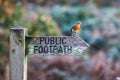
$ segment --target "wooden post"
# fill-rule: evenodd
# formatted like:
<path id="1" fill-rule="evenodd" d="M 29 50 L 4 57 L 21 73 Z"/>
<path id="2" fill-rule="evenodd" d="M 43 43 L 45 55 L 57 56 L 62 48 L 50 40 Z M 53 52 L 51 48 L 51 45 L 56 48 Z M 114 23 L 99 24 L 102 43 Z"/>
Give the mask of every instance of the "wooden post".
<path id="1" fill-rule="evenodd" d="M 18 27 L 13 27 L 15 28 L 11 28 L 10 31 L 10 73 L 9 77 L 11 77 L 8 79 L 13 80 L 27 80 L 27 56 L 25 54 L 25 35 L 27 32 L 26 31 L 27 29 L 26 28 Z"/>

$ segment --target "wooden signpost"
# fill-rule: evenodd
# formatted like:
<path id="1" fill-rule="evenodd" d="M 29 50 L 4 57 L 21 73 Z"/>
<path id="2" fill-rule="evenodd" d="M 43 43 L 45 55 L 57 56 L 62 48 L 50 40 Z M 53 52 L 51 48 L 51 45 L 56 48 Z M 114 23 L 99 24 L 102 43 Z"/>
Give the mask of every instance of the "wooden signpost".
<path id="1" fill-rule="evenodd" d="M 15 27 L 10 29 L 10 80 L 27 80 L 27 55 L 35 54 L 46 55 L 79 55 L 83 52 L 82 51 L 86 50 L 89 46 L 87 43 L 75 34 L 75 36 L 74 33 L 73 34 L 74 36 L 47 36 L 32 37 L 27 35 L 27 29 L 25 28 L 19 27 Z"/>

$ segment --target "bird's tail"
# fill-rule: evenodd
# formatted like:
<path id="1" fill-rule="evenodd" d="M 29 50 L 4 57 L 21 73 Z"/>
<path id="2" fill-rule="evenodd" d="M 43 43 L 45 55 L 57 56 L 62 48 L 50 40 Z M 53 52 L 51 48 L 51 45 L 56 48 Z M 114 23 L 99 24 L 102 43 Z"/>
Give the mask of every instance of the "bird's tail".
<path id="1" fill-rule="evenodd" d="M 71 28 L 71 34 L 73 32 L 73 28 Z"/>

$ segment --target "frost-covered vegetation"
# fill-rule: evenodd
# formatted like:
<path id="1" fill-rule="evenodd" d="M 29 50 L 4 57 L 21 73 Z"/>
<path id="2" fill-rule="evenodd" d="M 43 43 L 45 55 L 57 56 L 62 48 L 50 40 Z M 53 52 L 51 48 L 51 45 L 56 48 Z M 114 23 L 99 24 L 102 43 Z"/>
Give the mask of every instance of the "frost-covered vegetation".
<path id="1" fill-rule="evenodd" d="M 9 30 L 11 27 L 19 25 L 28 28 L 28 31 L 29 35 L 35 35 L 33 36 L 44 35 L 50 36 L 65 35 L 71 35 L 70 30 L 73 25 L 76 21 L 81 21 L 82 23 L 80 33 L 79 33 L 82 38 L 91 45 L 87 52 L 83 53 L 82 56 L 72 57 L 61 56 L 57 57 L 44 57 L 46 58 L 38 57 L 33 57 L 29 59 L 28 64 L 28 80 L 115 80 L 115 78 L 120 76 L 120 22 L 120 0 L 87 0 L 31 0 L 25 4 L 20 5 L 22 4 L 20 2 L 16 3 L 13 3 L 12 0 L 4 0 L 0 1 L 0 55 L 0 80 L 6 80 L 6 71 L 7 71 L 5 66 L 8 66 L 9 62 L 8 63 L 9 51 Z"/>

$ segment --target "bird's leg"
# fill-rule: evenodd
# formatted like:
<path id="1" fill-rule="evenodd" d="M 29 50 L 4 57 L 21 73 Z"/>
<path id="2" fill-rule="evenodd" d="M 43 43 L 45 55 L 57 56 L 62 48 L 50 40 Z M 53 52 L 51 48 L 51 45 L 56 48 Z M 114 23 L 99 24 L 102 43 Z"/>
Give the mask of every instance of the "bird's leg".
<path id="1" fill-rule="evenodd" d="M 72 35 L 73 37 L 77 37 L 78 35 L 78 30 L 74 30 L 73 32 L 72 30 Z"/>

